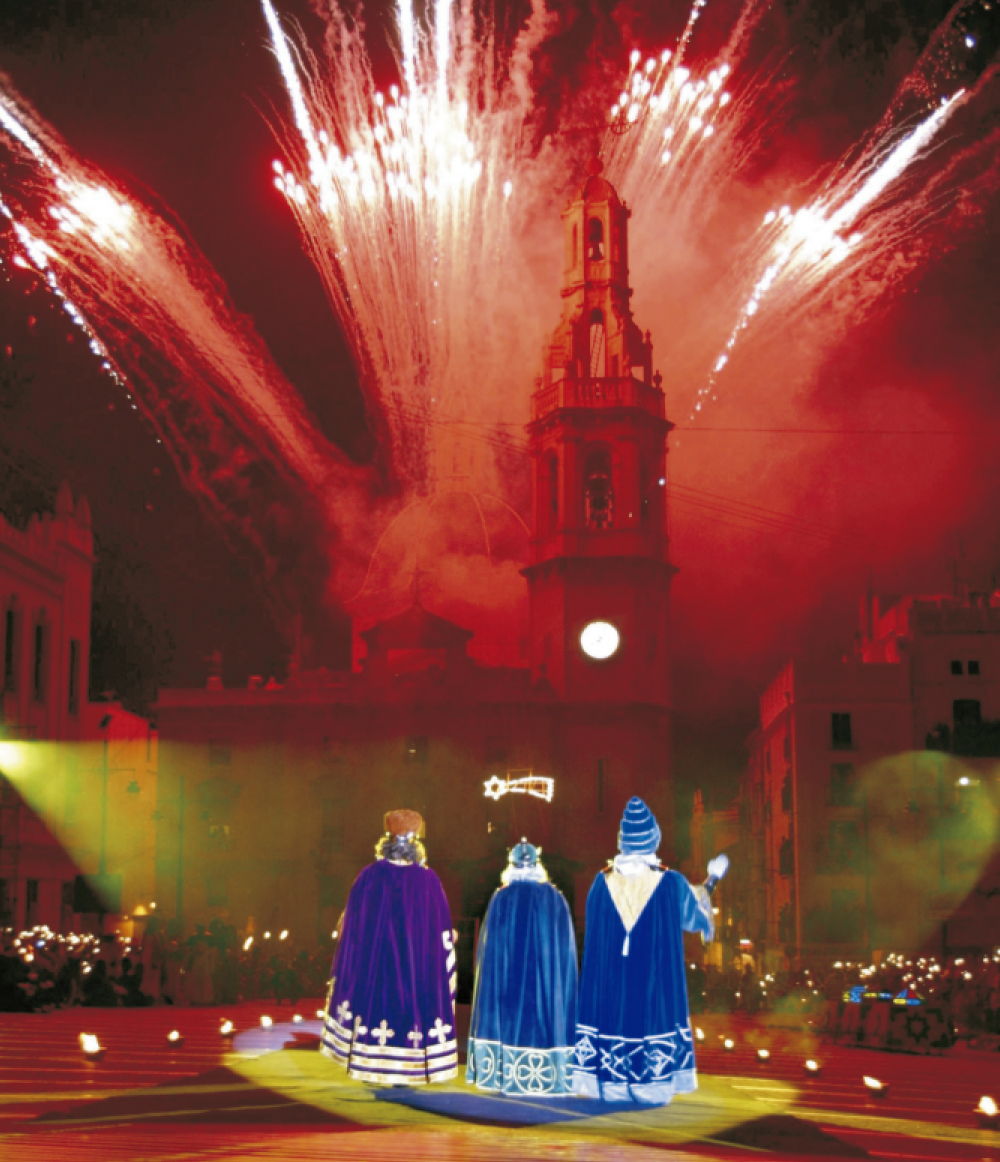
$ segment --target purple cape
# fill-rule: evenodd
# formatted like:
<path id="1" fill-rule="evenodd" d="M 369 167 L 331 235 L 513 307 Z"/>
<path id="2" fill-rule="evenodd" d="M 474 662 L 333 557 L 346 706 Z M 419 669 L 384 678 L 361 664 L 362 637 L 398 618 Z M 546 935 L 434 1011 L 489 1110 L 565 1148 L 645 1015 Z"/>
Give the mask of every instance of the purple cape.
<path id="1" fill-rule="evenodd" d="M 368 1082 L 415 1085 L 457 1077 L 457 1051 L 454 1014 L 455 957 L 449 908 L 441 883 L 433 871 L 415 864 L 401 865 L 382 860 L 362 869 L 349 894 L 339 945 L 335 957 L 320 1052 L 346 1066 L 352 1079 Z"/>

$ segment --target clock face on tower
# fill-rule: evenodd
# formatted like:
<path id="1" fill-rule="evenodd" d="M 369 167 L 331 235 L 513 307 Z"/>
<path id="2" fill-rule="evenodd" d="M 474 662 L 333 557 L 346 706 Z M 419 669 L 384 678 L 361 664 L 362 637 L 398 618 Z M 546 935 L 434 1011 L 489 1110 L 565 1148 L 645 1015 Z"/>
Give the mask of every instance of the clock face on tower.
<path id="1" fill-rule="evenodd" d="M 620 634 L 616 627 L 608 621 L 593 621 L 586 625 L 580 635 L 580 644 L 582 649 L 587 656 L 596 660 L 604 660 L 613 656 L 618 650 L 620 643 Z"/>

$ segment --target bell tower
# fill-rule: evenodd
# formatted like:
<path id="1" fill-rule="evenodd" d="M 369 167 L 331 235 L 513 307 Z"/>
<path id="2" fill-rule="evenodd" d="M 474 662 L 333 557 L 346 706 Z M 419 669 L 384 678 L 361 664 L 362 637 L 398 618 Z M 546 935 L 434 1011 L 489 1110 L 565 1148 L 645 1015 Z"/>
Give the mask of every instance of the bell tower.
<path id="1" fill-rule="evenodd" d="M 652 343 L 632 319 L 628 278 L 628 211 L 595 158 L 584 185 L 562 214 L 565 246 L 561 320 L 545 353 L 543 375 L 536 382 L 528 431 L 533 471 L 533 532 L 530 564 L 524 571 L 530 589 L 532 678 L 549 680 L 560 698 L 571 702 L 635 703 L 669 708 L 668 597 L 672 575 L 666 527 L 666 441 L 673 425 L 666 419 L 661 377 L 652 373 Z"/>

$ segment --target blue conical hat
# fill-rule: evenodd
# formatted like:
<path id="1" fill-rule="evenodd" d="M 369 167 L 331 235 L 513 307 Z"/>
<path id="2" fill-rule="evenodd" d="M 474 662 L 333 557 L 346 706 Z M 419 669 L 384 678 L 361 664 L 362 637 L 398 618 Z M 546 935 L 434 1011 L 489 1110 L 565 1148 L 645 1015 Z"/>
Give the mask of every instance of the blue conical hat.
<path id="1" fill-rule="evenodd" d="M 622 820 L 619 832 L 619 848 L 622 854 L 651 854 L 656 852 L 661 840 L 661 833 L 656 820 L 649 808 L 641 798 L 632 797 L 627 804 Z"/>

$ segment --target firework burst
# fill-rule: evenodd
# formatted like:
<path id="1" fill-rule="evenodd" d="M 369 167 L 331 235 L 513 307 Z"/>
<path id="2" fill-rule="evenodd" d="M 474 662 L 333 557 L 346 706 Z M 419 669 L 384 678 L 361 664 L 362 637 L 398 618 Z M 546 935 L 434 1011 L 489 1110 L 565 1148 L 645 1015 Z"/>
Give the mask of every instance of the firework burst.
<path id="1" fill-rule="evenodd" d="M 20 172 L 0 190 L 0 212 L 9 224 L 14 263 L 35 273 L 83 335 L 102 369 L 124 392 L 129 406 L 142 413 L 172 457 L 183 480 L 227 533 L 266 556 L 267 550 L 246 505 L 261 470 L 275 482 L 300 481 L 318 493 L 332 485 L 349 486 L 343 458 L 315 431 L 294 391 L 230 304 L 224 286 L 189 240 L 81 160 L 8 90 L 0 92 L 0 124 L 16 147 Z"/>
<path id="2" fill-rule="evenodd" d="M 576 152 L 566 137 L 536 141 L 533 59 L 553 27 L 543 0 L 532 0 L 530 15 L 508 44 L 471 0 L 435 0 L 419 19 L 410 0 L 399 0 L 396 14 L 398 85 L 377 87 L 360 19 L 347 20 L 335 0 L 329 0 L 326 56 L 320 57 L 286 33 L 272 0 L 260 4 L 291 111 L 290 124 L 276 132 L 283 152 L 271 175 L 294 217 L 356 360 L 387 474 L 401 485 L 402 501 L 459 480 L 461 489 L 502 494 L 507 485 L 496 459 L 511 443 L 497 434 L 526 419 L 531 369 L 552 314 L 560 239 L 551 227 Z M 153 424 L 189 485 L 209 504 L 222 526 L 258 538 L 245 498 L 261 485 L 254 472 L 337 500 L 363 480 L 323 438 L 260 342 L 230 305 L 222 282 L 179 230 L 77 157 L 0 79 L 0 135 L 14 161 L 0 179 L 0 207 L 14 259 L 34 272 L 84 332 L 96 358 Z M 795 208 L 775 209 L 718 282 L 714 316 L 730 312 L 698 357 L 709 378 L 673 386 L 697 411 L 714 396 L 727 361 L 753 336 L 790 328 L 819 307 L 854 316 L 923 261 L 923 254 L 859 292 L 862 275 L 919 230 L 929 211 L 943 221 L 952 206 L 986 187 L 960 186 L 965 161 L 989 148 L 990 135 L 940 159 L 932 155 L 986 80 L 962 91 L 949 64 L 963 47 L 958 16 L 972 1 L 961 0 L 867 141 Z M 678 237 L 700 238 L 783 102 L 763 73 L 744 73 L 748 42 L 760 32 L 765 6 L 750 0 L 716 60 L 692 62 L 704 0 L 695 0 L 676 43 L 654 54 L 633 52 L 623 81 L 603 102 L 605 121 L 595 127 L 609 177 L 638 211 L 631 243 L 659 263 Z M 683 338 L 661 333 L 668 347 Z"/>

